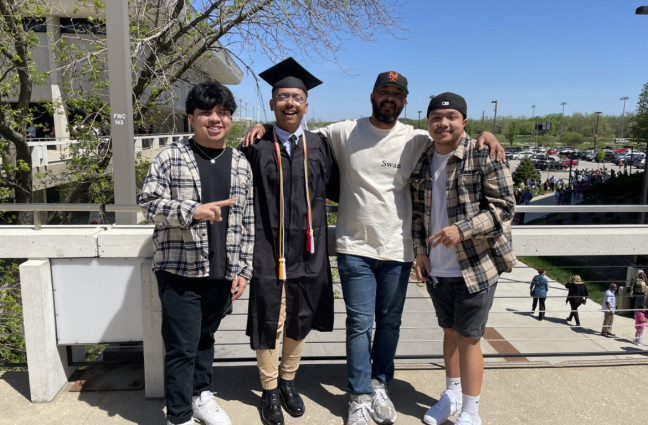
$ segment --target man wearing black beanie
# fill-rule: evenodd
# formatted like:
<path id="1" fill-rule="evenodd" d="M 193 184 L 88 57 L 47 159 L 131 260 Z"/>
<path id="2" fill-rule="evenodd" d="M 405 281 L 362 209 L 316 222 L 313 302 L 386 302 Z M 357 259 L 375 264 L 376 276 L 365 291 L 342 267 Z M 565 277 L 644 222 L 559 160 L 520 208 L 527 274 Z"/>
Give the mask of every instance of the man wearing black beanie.
<path id="1" fill-rule="evenodd" d="M 507 164 L 493 161 L 489 156 L 488 149 L 475 150 L 476 140 L 470 138 L 464 130 L 466 124 L 467 106 L 463 97 L 447 92 L 432 98 L 427 111 L 428 129 L 434 143 L 423 153 L 410 179 L 413 208 L 412 229 L 417 278 L 426 282 L 435 308 L 439 324 L 444 330 L 444 358 L 446 373 L 446 388 L 438 402 L 425 413 L 424 423 L 434 425 L 444 423 L 451 416 L 459 414 L 455 425 L 481 425 L 478 410 L 483 374 L 483 358 L 480 345 L 499 276 L 502 272 L 510 272 L 516 260 L 511 246 L 511 222 L 515 204 L 511 174 Z"/>

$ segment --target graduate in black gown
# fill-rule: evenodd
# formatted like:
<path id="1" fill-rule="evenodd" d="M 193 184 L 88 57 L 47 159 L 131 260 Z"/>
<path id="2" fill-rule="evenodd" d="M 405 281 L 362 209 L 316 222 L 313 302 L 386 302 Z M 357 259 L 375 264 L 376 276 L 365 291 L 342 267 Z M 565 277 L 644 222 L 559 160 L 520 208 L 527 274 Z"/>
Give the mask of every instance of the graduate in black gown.
<path id="1" fill-rule="evenodd" d="M 337 172 L 330 148 L 324 136 L 303 129 L 302 120 L 308 109 L 307 91 L 322 83 L 290 57 L 258 75 L 272 86 L 270 106 L 277 119 L 273 129 L 252 145 L 242 149 L 253 169 L 256 223 L 253 276 L 250 283 L 250 299 L 246 334 L 250 337 L 251 347 L 257 351 L 257 363 L 263 388 L 261 418 L 265 425 L 280 425 L 284 423 L 281 405 L 293 418 L 304 414 L 304 404 L 295 387 L 294 380 L 302 354 L 306 337 L 311 330 L 333 331 L 333 293 L 327 246 L 326 192 L 329 181 L 333 193 L 337 192 Z M 280 340 L 283 334 L 281 365 L 278 364 Z"/>

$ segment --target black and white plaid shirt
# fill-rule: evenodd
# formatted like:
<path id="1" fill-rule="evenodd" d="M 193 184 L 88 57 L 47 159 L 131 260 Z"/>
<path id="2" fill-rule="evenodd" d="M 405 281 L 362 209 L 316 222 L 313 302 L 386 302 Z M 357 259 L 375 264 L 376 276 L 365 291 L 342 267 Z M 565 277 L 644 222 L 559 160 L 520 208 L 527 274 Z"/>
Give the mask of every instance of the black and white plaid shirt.
<path id="1" fill-rule="evenodd" d="M 193 220 L 192 216 L 196 207 L 201 204 L 201 184 L 198 168 L 189 141 L 184 139 L 170 145 L 158 154 L 152 163 L 139 198 L 139 203 L 146 218 L 155 224 L 153 239 L 155 250 L 153 262 L 153 269 L 190 277 L 209 277 L 209 258 L 206 220 Z M 230 206 L 226 234 L 226 256 L 227 260 L 225 278 L 232 281 L 240 275 L 249 281 L 252 275 L 252 266 L 254 242 L 254 218 L 252 173 L 249 163 L 238 150 L 232 149 L 230 198 L 236 198 L 236 204 Z"/>
<path id="2" fill-rule="evenodd" d="M 463 241 L 456 245 L 458 261 L 469 292 L 473 293 L 496 283 L 501 272 L 510 272 L 517 259 L 512 251 L 511 234 L 511 224 L 515 204 L 512 177 L 508 165 L 493 161 L 489 156 L 489 150 L 486 146 L 480 152 L 475 148 L 476 142 L 465 133 L 462 140 L 452 156 L 448 159 L 446 171 L 446 195 L 447 211 L 449 223 L 457 225 L 464 237 Z M 430 166 L 435 147 L 431 145 L 419 160 L 410 180 L 410 188 L 413 205 L 412 233 L 415 255 L 428 255 L 428 247 L 425 240 L 429 235 L 432 192 L 432 183 L 430 173 Z"/>

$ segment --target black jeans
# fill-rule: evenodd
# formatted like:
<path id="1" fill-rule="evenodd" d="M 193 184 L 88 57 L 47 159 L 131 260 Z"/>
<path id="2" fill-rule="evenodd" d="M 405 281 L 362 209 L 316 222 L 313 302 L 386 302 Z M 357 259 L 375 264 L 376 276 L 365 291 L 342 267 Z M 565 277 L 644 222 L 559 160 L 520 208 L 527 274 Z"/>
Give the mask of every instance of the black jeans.
<path id="1" fill-rule="evenodd" d="M 189 278 L 158 270 L 156 274 L 162 309 L 162 335 L 165 347 L 165 391 L 168 421 L 178 424 L 189 421 L 193 415 L 192 404 L 192 396 L 199 396 L 202 391 L 210 390 L 212 379 L 212 368 L 214 357 L 214 334 L 220 325 L 221 319 L 231 304 L 231 281 L 206 278 Z"/>
<path id="2" fill-rule="evenodd" d="M 544 317 L 545 313 L 545 303 L 546 297 L 534 297 L 533 300 L 532 307 L 532 311 L 534 312 L 539 301 L 539 318 L 541 321 Z"/>
<path id="3" fill-rule="evenodd" d="M 578 308 L 581 304 L 580 299 L 569 299 L 569 303 L 571 308 L 571 312 L 566 321 L 570 321 L 573 317 L 577 326 L 580 326 L 579 314 L 578 313 Z"/>
<path id="4" fill-rule="evenodd" d="M 635 293 L 637 294 L 633 294 L 632 304 L 632 308 L 636 310 L 638 310 L 640 305 L 644 304 L 645 294 L 646 293 Z"/>

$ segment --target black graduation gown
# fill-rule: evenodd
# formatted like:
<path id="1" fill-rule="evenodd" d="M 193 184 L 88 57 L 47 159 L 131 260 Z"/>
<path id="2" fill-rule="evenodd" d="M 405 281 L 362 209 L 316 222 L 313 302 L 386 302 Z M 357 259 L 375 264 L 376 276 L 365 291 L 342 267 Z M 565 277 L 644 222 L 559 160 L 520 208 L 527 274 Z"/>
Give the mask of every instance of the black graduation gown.
<path id="1" fill-rule="evenodd" d="M 309 184 L 315 247 L 314 255 L 306 250 L 307 213 L 304 171 L 304 151 L 301 137 L 292 158 L 280 143 L 284 188 L 284 221 L 286 272 L 286 319 L 284 327 L 287 336 L 296 340 L 304 339 L 311 330 L 333 331 L 333 292 L 327 245 L 326 186 L 329 179 L 337 181 L 335 164 L 328 144 L 324 136 L 310 132 L 305 132 L 307 143 Z M 279 235 L 279 201 L 280 197 L 278 166 L 272 132 L 267 132 L 264 138 L 249 147 L 242 149 L 251 165 L 254 180 L 255 236 L 253 274 L 250 284 L 250 298 L 246 333 L 250 338 L 252 349 L 264 349 L 275 348 L 283 282 L 278 279 Z"/>

